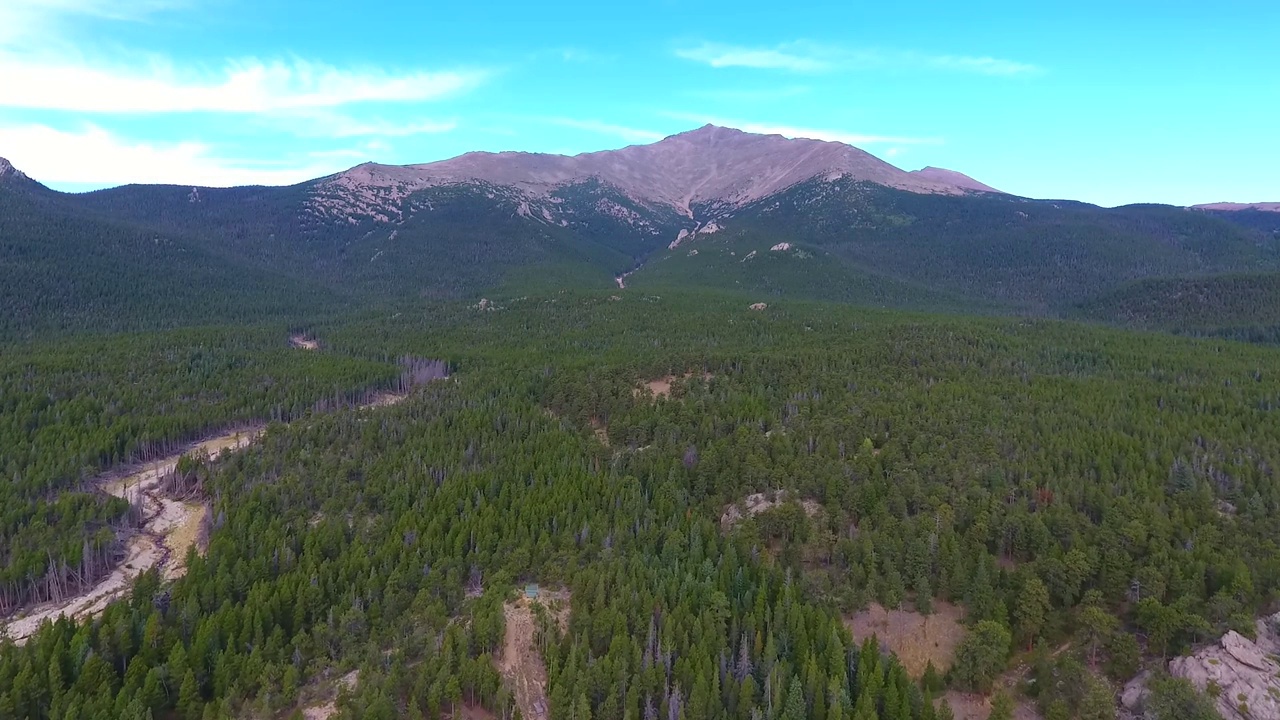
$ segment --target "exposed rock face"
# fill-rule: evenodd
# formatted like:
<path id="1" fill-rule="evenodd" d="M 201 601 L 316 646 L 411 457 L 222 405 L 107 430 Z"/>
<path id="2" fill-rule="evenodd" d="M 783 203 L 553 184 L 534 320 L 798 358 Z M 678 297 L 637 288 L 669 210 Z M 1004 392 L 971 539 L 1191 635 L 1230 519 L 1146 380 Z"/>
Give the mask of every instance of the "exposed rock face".
<path id="1" fill-rule="evenodd" d="M 1280 665 L 1273 656 L 1280 648 L 1276 634 L 1275 623 L 1280 620 L 1278 615 L 1259 621 L 1259 638 L 1257 644 L 1233 631 L 1226 633 L 1218 644 L 1203 648 L 1191 656 L 1176 658 L 1169 663 L 1170 674 L 1187 679 L 1202 691 L 1214 686 L 1218 689 L 1217 706 L 1220 714 L 1229 720 L 1280 720 Z"/>
<path id="2" fill-rule="evenodd" d="M 0 181 L 13 179 L 24 180 L 28 180 L 27 176 L 12 165 L 7 159 L 0 157 Z"/>
<path id="3" fill-rule="evenodd" d="M 739 130 L 709 125 L 650 144 L 570 156 L 517 152 L 471 152 L 452 159 L 427 164 L 396 166 L 367 163 L 320 181 L 315 192 L 331 210 L 337 210 L 381 208 L 384 222 L 396 219 L 401 201 L 416 190 L 457 183 L 480 182 L 517 190 L 527 202 L 545 198 L 558 188 L 592 179 L 617 189 L 626 197 L 646 208 L 673 210 L 690 219 L 697 213 L 713 217 L 819 176 L 829 181 L 847 177 L 918 193 L 961 194 L 973 191 L 998 192 L 961 174 L 935 168 L 908 173 L 864 151 L 842 143 L 747 133 Z M 343 196 L 350 196 L 351 203 L 342 203 Z"/>

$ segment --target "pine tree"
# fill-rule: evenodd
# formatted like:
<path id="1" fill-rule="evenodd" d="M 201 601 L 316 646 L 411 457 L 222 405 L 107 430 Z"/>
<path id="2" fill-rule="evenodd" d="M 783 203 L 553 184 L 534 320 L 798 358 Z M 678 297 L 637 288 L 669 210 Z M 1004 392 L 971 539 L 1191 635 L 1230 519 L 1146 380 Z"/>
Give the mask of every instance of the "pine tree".
<path id="1" fill-rule="evenodd" d="M 798 677 L 793 676 L 790 683 L 780 720 L 806 720 L 807 717 L 802 685 Z"/>

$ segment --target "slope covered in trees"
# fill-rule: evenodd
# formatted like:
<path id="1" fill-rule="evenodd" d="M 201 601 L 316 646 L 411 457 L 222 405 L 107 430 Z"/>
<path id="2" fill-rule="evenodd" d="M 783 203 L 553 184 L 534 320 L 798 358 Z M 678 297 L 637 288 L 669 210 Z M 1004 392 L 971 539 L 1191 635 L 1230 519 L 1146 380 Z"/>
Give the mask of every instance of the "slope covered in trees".
<path id="1" fill-rule="evenodd" d="M 0 181 L 0 309 L 0 336 L 33 337 L 59 331 L 114 330 L 166 327 L 213 322 L 252 322 L 265 318 L 287 319 L 300 317 L 303 312 L 320 314 L 338 307 L 339 296 L 307 279 L 292 277 L 229 252 L 199 236 L 165 230 L 85 209 L 76 204 L 74 197 L 54 193 L 33 182 Z"/>
<path id="2" fill-rule="evenodd" d="M 289 187 L 201 188 L 133 185 L 78 195 L 59 194 L 15 174 L 0 179 L 0 306 L 0 333 L 29 337 L 51 330 L 144 329 L 213 322 L 311 319 L 355 306 L 397 312 L 420 299 L 453 299 L 611 286 L 614 276 L 640 268 L 630 280 L 653 288 L 738 290 L 768 297 L 810 298 L 879 306 L 960 311 L 993 309 L 1053 316 L 1133 282 L 1149 278 L 1280 271 L 1280 239 L 1261 218 L 1161 206 L 1103 208 L 1066 201 L 1038 201 L 995 194 L 943 195 L 918 194 L 851 180 L 814 178 L 739 208 L 719 203 L 691 208 L 687 216 L 670 206 L 644 202 L 594 177 L 530 195 L 514 186 L 475 181 L 402 189 L 313 181 Z M 667 247 L 682 231 L 713 226 L 720 232 L 698 234 L 671 252 Z M 787 257 L 766 251 L 785 242 L 794 248 Z"/>
<path id="3" fill-rule="evenodd" d="M 110 572 L 121 551 L 113 528 L 127 523 L 127 503 L 88 488 L 85 482 L 100 471 L 164 455 L 220 429 L 240 423 L 293 419 L 312 410 L 357 400 L 364 389 L 391 386 L 398 372 L 392 363 L 289 349 L 285 328 L 242 327 L 172 331 L 168 333 L 87 337 L 8 347 L 0 358 L 0 454 L 3 479 L 0 489 L 0 612 L 51 597 L 52 588 L 88 584 Z"/>
<path id="4" fill-rule="evenodd" d="M 1280 274 L 1274 273 L 1220 275 L 1195 278 L 1163 278 L 1138 281 L 1083 303 L 1077 310 L 1079 317 L 1135 327 L 1178 331 L 1190 334 L 1226 336 L 1254 342 L 1274 342 L 1280 338 Z"/>
<path id="5" fill-rule="evenodd" d="M 510 717 L 511 700 L 492 664 L 503 635 L 502 601 L 525 581 L 568 586 L 573 599 L 567 633 L 545 622 L 541 638 L 553 718 L 932 718 L 936 679 L 917 686 L 893 659 L 852 641 L 842 617 L 870 602 L 928 610 L 931 598 L 962 603 L 972 627 L 950 681 L 956 687 L 987 687 L 1015 650 L 1040 637 L 1115 678 L 1128 678 L 1145 654 L 1159 658 L 1229 627 L 1243 630 L 1280 589 L 1280 494 L 1272 475 L 1280 460 L 1280 379 L 1268 350 L 1228 342 L 1145 335 L 1059 322 L 914 315 L 787 300 L 753 312 L 736 296 L 635 291 L 617 295 L 567 292 L 510 300 L 493 312 L 451 303 L 317 324 L 313 329 L 337 355 L 448 357 L 457 374 L 392 408 L 317 416 L 269 431 L 261 444 L 217 464 L 205 486 L 218 519 L 206 557 L 190 557 L 187 575 L 164 589 L 151 576 L 95 623 L 49 627 L 21 648 L 0 647 L 0 715 L 22 717 L 239 717 L 289 714 L 306 684 L 359 667 L 360 686 L 338 705 L 346 717 L 457 717 L 463 705 Z M 778 489 L 821 506 L 812 517 L 789 504 L 724 530 L 723 507 L 755 492 Z M 1044 699 L 1046 706 L 1102 696 L 1092 680 Z M 648 379 L 673 376 L 669 397 L 636 390 Z"/>
<path id="6" fill-rule="evenodd" d="M 810 181 L 746 207 L 721 223 L 728 229 L 706 239 L 725 242 L 740 238 L 770 245 L 785 241 L 822 252 L 859 268 L 927 287 L 1034 312 L 1055 312 L 1127 281 L 1146 277 L 1200 274 L 1218 272 L 1280 269 L 1280 243 L 1274 237 L 1199 212 L 1167 206 L 1131 206 L 1109 209 L 1068 201 L 1045 201 L 986 194 L 966 196 L 916 194 L 844 179 L 833 182 Z"/>

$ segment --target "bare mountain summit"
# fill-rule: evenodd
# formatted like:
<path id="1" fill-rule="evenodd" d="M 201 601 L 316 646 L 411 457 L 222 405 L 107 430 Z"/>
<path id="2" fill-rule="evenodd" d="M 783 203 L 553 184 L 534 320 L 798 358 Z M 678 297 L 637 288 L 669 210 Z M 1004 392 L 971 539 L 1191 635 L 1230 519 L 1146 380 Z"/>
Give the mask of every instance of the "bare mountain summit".
<path id="1" fill-rule="evenodd" d="M 962 173 L 942 168 L 929 166 L 919 170 L 911 171 L 911 175 L 923 179 L 928 180 L 966 190 L 980 192 L 1000 193 L 1002 192 L 976 180 Z"/>
<path id="2" fill-rule="evenodd" d="M 316 208 L 325 214 L 350 213 L 388 217 L 400 212 L 386 204 L 399 202 L 416 190 L 447 184 L 476 181 L 516 188 L 530 198 L 540 198 L 561 187 L 592 179 L 611 185 L 635 202 L 651 208 L 670 208 L 687 217 L 712 217 L 817 177 L 830 181 L 845 177 L 918 193 L 959 194 L 997 191 L 961 174 L 932 168 L 912 174 L 854 147 L 842 143 L 756 134 L 710 125 L 650 144 L 570 156 L 516 152 L 473 152 L 435 163 L 401 166 L 367 163 L 321 181 L 317 193 L 322 199 Z"/>
<path id="3" fill-rule="evenodd" d="M 1207 210 L 1230 211 L 1252 210 L 1268 212 L 1280 212 L 1280 202 L 1243 203 L 1225 202 L 1193 205 L 1192 207 L 1196 209 Z"/>

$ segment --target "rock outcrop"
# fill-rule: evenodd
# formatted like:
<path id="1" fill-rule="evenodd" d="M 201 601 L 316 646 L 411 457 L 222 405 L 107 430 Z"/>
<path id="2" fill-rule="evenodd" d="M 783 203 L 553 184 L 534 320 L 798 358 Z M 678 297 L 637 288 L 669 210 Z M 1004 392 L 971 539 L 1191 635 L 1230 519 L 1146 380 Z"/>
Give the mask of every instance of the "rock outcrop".
<path id="1" fill-rule="evenodd" d="M 1277 636 L 1276 622 L 1280 620 L 1280 614 L 1259 621 L 1258 641 L 1254 642 L 1234 631 L 1227 632 L 1217 644 L 1202 648 L 1193 655 L 1176 658 L 1169 663 L 1169 674 L 1187 679 L 1199 689 L 1217 697 L 1217 707 L 1221 715 L 1229 720 L 1280 720 L 1280 665 L 1275 654 L 1280 651 L 1280 640 Z"/>

